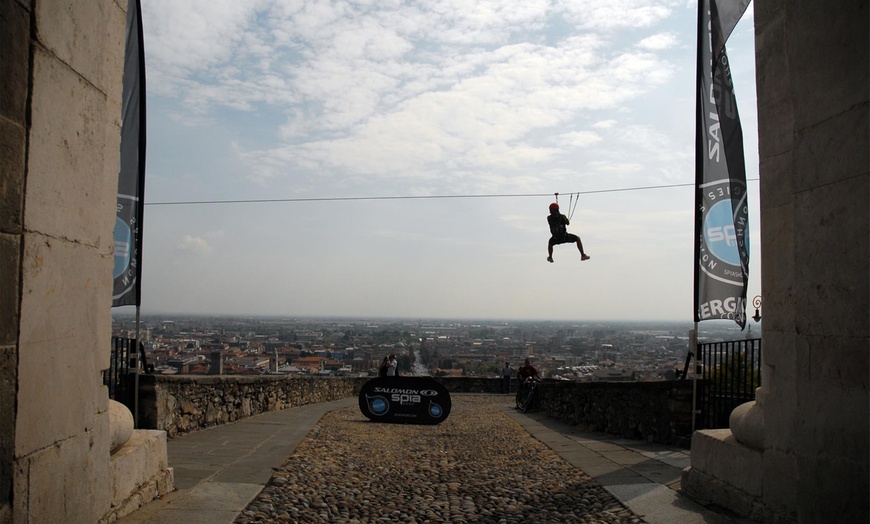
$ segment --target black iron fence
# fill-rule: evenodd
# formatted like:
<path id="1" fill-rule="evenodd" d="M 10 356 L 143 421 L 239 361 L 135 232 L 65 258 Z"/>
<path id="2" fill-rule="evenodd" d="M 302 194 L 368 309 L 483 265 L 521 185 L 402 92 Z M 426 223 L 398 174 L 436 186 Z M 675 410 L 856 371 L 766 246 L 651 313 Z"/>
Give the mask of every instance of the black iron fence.
<path id="1" fill-rule="evenodd" d="M 700 374 L 697 395 L 697 410 L 699 414 L 695 429 L 715 429 L 728 427 L 730 414 L 737 406 L 755 399 L 755 389 L 761 386 L 761 338 L 735 341 L 697 344 L 696 359 L 697 368 Z"/>
<path id="2" fill-rule="evenodd" d="M 135 371 L 132 352 L 137 345 L 135 339 L 112 336 L 112 348 L 109 367 L 103 373 L 103 383 L 109 389 L 109 398 L 123 404 L 133 411 L 135 400 L 134 381 L 132 375 Z M 150 370 L 147 364 L 143 345 L 139 343 L 139 362 L 141 370 Z"/>

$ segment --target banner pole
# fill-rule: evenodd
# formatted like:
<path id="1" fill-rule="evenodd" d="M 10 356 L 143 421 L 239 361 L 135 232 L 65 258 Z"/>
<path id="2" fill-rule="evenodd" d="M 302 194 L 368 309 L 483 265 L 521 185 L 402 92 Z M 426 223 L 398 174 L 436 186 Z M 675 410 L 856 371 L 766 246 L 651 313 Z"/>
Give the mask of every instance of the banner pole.
<path id="1" fill-rule="evenodd" d="M 693 357 L 693 382 L 692 405 L 692 417 L 691 434 L 695 432 L 696 425 L 697 403 L 697 383 L 698 367 L 697 363 L 698 333 L 698 322 L 694 322 L 694 329 L 692 330 L 689 342 Z"/>
<path id="2" fill-rule="evenodd" d="M 133 351 L 135 356 L 134 359 L 135 368 L 134 383 L 134 410 L 133 414 L 134 422 L 134 428 L 139 429 L 138 405 L 139 399 L 139 357 L 140 335 L 140 306 L 137 305 L 135 319 L 136 324 L 135 333 L 135 347 Z"/>

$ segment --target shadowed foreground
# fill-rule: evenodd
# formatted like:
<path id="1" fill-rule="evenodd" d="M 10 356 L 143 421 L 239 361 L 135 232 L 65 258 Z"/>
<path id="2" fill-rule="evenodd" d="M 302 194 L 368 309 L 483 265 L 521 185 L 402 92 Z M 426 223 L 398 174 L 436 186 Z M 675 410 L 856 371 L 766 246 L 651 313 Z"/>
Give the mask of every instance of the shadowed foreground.
<path id="1" fill-rule="evenodd" d="M 371 422 L 353 406 L 325 414 L 283 466 L 276 470 L 270 482 L 237 518 L 236 523 L 285 522 L 452 522 L 549 522 L 638 523 L 643 522 L 596 482 L 533 437 L 503 412 L 513 398 L 488 395 L 454 395 L 451 416 L 438 426 L 383 424 Z"/>

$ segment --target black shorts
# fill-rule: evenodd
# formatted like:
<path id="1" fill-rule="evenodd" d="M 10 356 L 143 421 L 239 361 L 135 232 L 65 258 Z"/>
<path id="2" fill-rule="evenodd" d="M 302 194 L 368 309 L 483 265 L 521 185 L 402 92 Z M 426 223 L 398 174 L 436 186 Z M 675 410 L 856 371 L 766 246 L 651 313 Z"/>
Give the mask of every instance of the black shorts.
<path id="1" fill-rule="evenodd" d="M 565 235 L 558 237 L 552 236 L 549 242 L 554 245 L 566 243 L 575 243 L 580 239 L 576 235 L 569 233 Z"/>

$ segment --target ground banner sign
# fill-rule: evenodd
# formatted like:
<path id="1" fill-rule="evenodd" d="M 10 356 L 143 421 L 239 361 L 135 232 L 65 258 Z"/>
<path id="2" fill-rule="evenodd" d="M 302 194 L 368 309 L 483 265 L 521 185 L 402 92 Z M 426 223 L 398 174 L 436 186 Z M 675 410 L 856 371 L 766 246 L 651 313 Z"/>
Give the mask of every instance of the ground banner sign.
<path id="1" fill-rule="evenodd" d="M 735 320 L 743 329 L 746 321 L 746 299 L 749 265 L 749 234 L 745 163 L 742 132 L 725 43 L 748 5 L 750 0 L 701 0 L 699 4 L 696 118 L 696 183 L 694 320 L 726 319 Z"/>
<path id="2" fill-rule="evenodd" d="M 359 406 L 362 413 L 372 421 L 405 424 L 423 424 L 434 425 L 443 422 L 449 415 L 451 408 L 451 401 L 449 393 L 445 387 L 430 377 L 401 377 L 378 377 L 367 382 L 361 389 L 359 396 Z"/>

